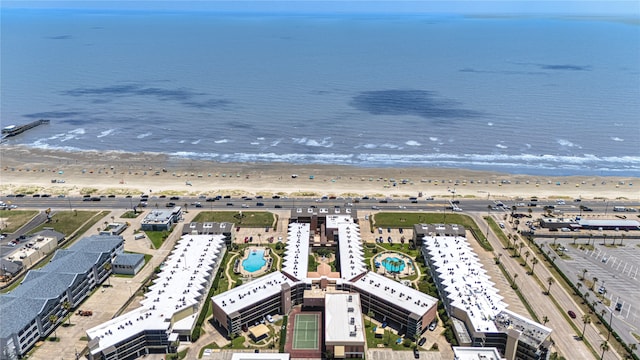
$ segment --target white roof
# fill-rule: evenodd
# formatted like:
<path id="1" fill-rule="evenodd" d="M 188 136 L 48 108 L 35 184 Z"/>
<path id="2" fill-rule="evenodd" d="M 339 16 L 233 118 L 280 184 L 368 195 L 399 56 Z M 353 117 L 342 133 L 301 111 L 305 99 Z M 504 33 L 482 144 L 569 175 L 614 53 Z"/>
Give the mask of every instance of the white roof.
<path id="1" fill-rule="evenodd" d="M 454 360 L 480 360 L 478 359 L 487 360 L 502 360 L 503 358 L 495 347 L 489 347 L 485 348 L 481 347 L 452 347 L 454 354 Z"/>
<path id="2" fill-rule="evenodd" d="M 224 245 L 224 237 L 220 235 L 185 235 L 179 240 L 171 253 L 161 266 L 161 272 L 141 302 L 141 307 L 88 330 L 87 334 L 90 339 L 99 339 L 99 345 L 92 347 L 92 353 L 96 353 L 127 339 L 145 330 L 169 330 L 172 316 L 185 308 L 199 306 L 202 296 L 208 292 L 205 287 L 213 276 L 212 272 Z M 172 330 L 191 330 L 197 318 L 199 309 L 192 314 L 174 323 Z"/>
<path id="3" fill-rule="evenodd" d="M 640 227 L 640 222 L 636 220 L 630 219 L 582 219 L 577 222 L 582 226 L 589 226 L 593 227 L 604 226 L 610 227 L 611 226 L 630 227 L 632 226 L 636 227 Z"/>
<path id="4" fill-rule="evenodd" d="M 290 360 L 290 353 L 269 353 L 263 352 L 259 353 L 249 352 L 251 353 L 241 352 L 237 352 L 232 354 L 231 360 Z"/>
<path id="5" fill-rule="evenodd" d="M 146 224 L 155 223 L 165 223 L 170 220 L 172 216 L 175 212 L 180 211 L 180 207 L 177 206 L 170 210 L 162 210 L 156 209 L 151 211 L 146 215 L 142 221 L 142 223 Z"/>
<path id="6" fill-rule="evenodd" d="M 410 287 L 404 285 L 386 277 L 373 272 L 369 272 L 353 284 L 356 288 L 361 289 L 395 304 L 395 305 L 418 315 L 422 316 L 434 306 L 437 304 L 437 299 Z"/>
<path id="7" fill-rule="evenodd" d="M 364 255 L 360 233 L 359 225 L 355 224 L 351 218 L 342 218 L 340 221 L 336 223 L 339 236 L 338 242 L 340 262 L 340 271 L 342 279 L 349 280 L 367 271 L 364 261 Z"/>
<path id="8" fill-rule="evenodd" d="M 288 283 L 292 286 L 296 283 L 279 271 L 276 271 L 220 294 L 212 297 L 212 301 L 220 307 L 226 314 L 230 314 L 234 312 L 255 304 L 263 302 L 264 300 L 281 292 L 281 284 Z"/>
<path id="9" fill-rule="evenodd" d="M 465 238 L 445 236 L 441 237 L 425 236 L 422 243 L 426 248 L 437 273 L 450 305 L 459 309 L 467 314 L 475 331 L 488 332 L 497 332 L 494 320 L 496 315 L 508 306 L 502 301 L 503 297 L 499 295 L 492 282 Z"/>
<path id="10" fill-rule="evenodd" d="M 309 244 L 310 230 L 310 224 L 306 223 L 290 223 L 288 229 L 288 233 L 286 246 L 282 271 L 292 276 L 297 279 L 304 279 L 307 277 L 308 269 Z"/>
<path id="11" fill-rule="evenodd" d="M 333 229 L 338 228 L 341 223 L 348 222 L 353 222 L 353 218 L 351 214 L 350 208 L 345 208 L 344 210 L 345 214 L 343 215 L 340 214 L 341 208 L 334 208 L 335 215 L 326 215 L 326 228 Z"/>
<path id="12" fill-rule="evenodd" d="M 325 342 L 332 344 L 336 344 L 343 345 L 351 343 L 358 344 L 363 344 L 365 340 L 363 322 L 359 294 L 347 294 L 327 293 L 325 296 Z"/>

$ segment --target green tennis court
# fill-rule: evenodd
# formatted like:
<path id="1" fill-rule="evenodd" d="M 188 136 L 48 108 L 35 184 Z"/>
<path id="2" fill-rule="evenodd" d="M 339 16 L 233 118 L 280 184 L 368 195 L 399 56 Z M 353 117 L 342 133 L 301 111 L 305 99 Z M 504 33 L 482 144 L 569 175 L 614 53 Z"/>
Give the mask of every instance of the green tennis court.
<path id="1" fill-rule="evenodd" d="M 293 337 L 293 349 L 318 349 L 318 331 L 319 319 L 318 314 L 296 314 Z"/>

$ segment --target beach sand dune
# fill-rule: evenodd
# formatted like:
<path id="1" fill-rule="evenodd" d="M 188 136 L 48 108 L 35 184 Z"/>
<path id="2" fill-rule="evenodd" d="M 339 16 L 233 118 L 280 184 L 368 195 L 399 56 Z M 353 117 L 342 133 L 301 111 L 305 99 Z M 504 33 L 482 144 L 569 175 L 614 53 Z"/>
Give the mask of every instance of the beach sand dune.
<path id="1" fill-rule="evenodd" d="M 247 195 L 266 195 L 277 194 L 293 197 L 341 196 L 346 197 L 368 196 L 385 197 L 426 196 L 448 196 L 502 199 L 536 196 L 543 198 L 566 198 L 639 199 L 640 193 L 636 189 L 638 178 L 607 176 L 556 176 L 518 175 L 459 169 L 433 168 L 365 168 L 329 165 L 296 165 L 281 163 L 223 163 L 170 157 L 164 154 L 84 151 L 80 152 L 35 149 L 22 146 L 5 146 L 1 148 L 0 191 L 3 195 L 21 193 L 40 193 L 78 195 L 87 193 L 102 194 L 138 194 L 144 192 L 187 195 L 216 194 Z"/>

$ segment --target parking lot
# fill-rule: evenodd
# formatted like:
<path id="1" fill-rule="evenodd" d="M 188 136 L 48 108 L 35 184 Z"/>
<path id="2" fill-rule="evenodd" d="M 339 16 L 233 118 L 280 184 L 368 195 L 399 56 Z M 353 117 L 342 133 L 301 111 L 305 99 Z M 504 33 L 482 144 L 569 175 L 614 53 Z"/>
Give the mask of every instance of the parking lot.
<path id="1" fill-rule="evenodd" d="M 574 284 L 582 283 L 581 292 L 588 292 L 588 300 L 596 303 L 596 309 L 608 322 L 611 318 L 613 329 L 629 344 L 637 343 L 637 339 L 632 336 L 632 332 L 640 335 L 640 302 L 640 257 L 640 240 L 634 239 L 626 239 L 623 246 L 604 246 L 601 241 L 597 241 L 592 249 L 578 245 L 586 243 L 587 239 L 577 239 L 578 246 L 571 246 L 573 240 L 567 240 L 563 241 L 568 258 L 557 257 L 556 264 Z M 550 248 L 551 240 L 543 240 L 545 251 Z M 592 292 L 587 288 L 587 284 L 593 284 L 596 279 Z M 585 282 L 580 281 L 584 272 Z M 598 298 L 599 294 L 609 301 Z"/>

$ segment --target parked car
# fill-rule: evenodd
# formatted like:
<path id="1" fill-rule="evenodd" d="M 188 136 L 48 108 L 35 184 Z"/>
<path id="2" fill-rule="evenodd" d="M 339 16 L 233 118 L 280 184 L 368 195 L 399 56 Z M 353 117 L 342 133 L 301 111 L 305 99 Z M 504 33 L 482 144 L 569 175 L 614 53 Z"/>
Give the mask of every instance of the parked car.
<path id="1" fill-rule="evenodd" d="M 419 346 L 423 346 L 426 342 L 426 338 L 424 337 L 423 337 L 419 340 L 418 344 Z"/>
<path id="2" fill-rule="evenodd" d="M 574 311 L 570 310 L 569 309 L 568 314 L 572 319 L 576 319 L 577 316 L 576 315 Z"/>
<path id="3" fill-rule="evenodd" d="M 413 354 L 415 359 L 419 359 L 420 355 L 420 354 L 417 348 L 414 348 L 413 350 Z"/>
<path id="4" fill-rule="evenodd" d="M 436 329 L 437 325 L 437 321 L 433 321 L 429 326 L 428 328 L 430 331 L 434 331 Z"/>
<path id="5" fill-rule="evenodd" d="M 617 303 L 615 307 L 616 312 L 617 311 L 621 311 L 622 307 L 622 303 Z"/>

